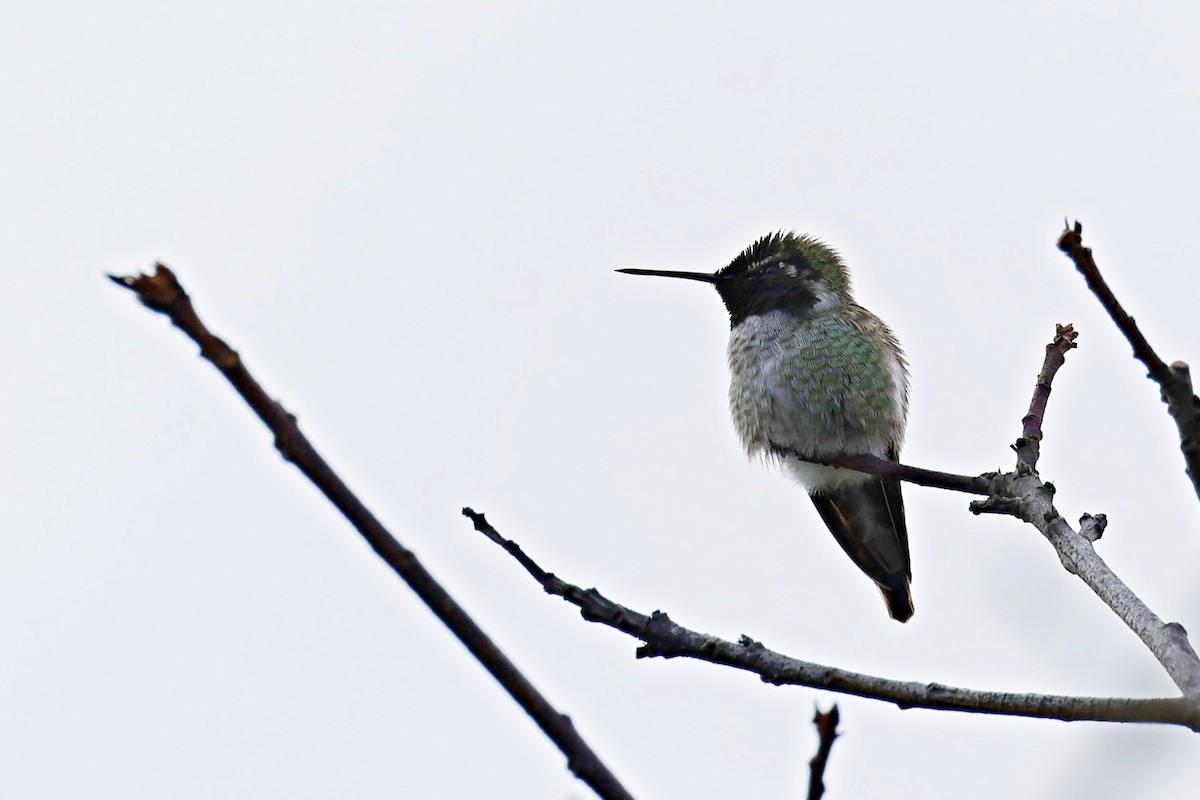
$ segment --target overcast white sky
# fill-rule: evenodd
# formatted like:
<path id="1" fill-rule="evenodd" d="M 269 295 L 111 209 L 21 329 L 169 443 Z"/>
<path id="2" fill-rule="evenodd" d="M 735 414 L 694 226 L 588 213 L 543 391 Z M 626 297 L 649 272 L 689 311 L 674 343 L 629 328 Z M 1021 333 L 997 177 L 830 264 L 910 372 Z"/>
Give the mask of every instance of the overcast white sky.
<path id="1" fill-rule="evenodd" d="M 827 776 L 828 798 L 1194 797 L 1200 774 L 1196 735 L 1177 729 L 1027 721 L 918 711 L 761 682 L 700 663 L 635 661 L 633 640 L 581 620 L 469 527 L 458 511 L 470 504 L 562 577 L 724 638 L 745 633 L 798 657 L 891 677 L 1001 690 L 1152 696 L 1174 693 L 1158 664 L 1027 525 L 967 514 L 967 497 L 907 487 L 917 616 L 897 626 L 793 484 L 742 456 L 726 412 L 725 313 L 710 288 L 614 275 L 621 266 L 716 270 L 758 235 L 783 227 L 821 236 L 846 256 L 860 300 L 892 325 L 910 355 L 913 389 L 906 462 L 963 473 L 1005 467 L 1053 324 L 1072 321 L 1082 333 L 1052 396 L 1042 468 L 1065 514 L 1108 513 L 1101 554 L 1160 615 L 1200 632 L 1200 514 L 1158 393 L 1054 243 L 1065 215 L 1081 220 L 1103 270 L 1164 358 L 1200 361 L 1199 280 L 1192 250 L 1200 175 L 1200 6 L 1148 3 L 990 4 L 986 14 L 957 3 L 606 3 L 26 3 L 1 30 L 0 356 L 8 377 L 0 417 L 0 796 L 7 798 L 588 798 L 552 745 L 304 480 L 277 456 L 264 429 L 182 336 L 102 277 L 170 264 L 212 327 L 229 340 L 370 505 L 564 712 L 638 798 L 801 797 L 814 744 L 812 706 L 838 700 L 844 721 Z"/>

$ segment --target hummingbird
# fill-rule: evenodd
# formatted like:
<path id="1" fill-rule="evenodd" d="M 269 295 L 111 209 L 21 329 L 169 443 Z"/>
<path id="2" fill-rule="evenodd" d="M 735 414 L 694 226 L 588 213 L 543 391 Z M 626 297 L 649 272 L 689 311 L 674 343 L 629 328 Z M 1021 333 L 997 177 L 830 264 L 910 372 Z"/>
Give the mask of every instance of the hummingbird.
<path id="1" fill-rule="evenodd" d="M 811 463 L 805 457 L 824 459 L 840 455 L 873 454 L 896 462 L 906 426 L 909 393 L 907 366 L 897 339 L 883 321 L 853 300 L 847 268 L 836 251 L 811 236 L 779 231 L 760 238 L 715 273 L 623 268 L 621 273 L 685 279 L 714 285 L 729 314 L 731 327 L 727 353 L 730 376 L 729 403 L 734 426 L 747 454 L 776 461 L 806 489 L 820 517 L 849 557 L 880 589 L 892 619 L 905 623 L 913 614 L 910 558 L 900 481 L 850 470 Z"/>

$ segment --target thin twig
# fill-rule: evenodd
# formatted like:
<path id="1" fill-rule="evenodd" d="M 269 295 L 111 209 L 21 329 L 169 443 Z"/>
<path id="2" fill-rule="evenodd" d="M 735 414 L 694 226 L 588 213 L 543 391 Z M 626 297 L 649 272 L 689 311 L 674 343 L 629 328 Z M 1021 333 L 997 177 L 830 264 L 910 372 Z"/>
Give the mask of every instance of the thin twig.
<path id="1" fill-rule="evenodd" d="M 818 731 L 819 741 L 817 752 L 810 761 L 810 778 L 808 796 L 808 800 L 820 800 L 824 793 L 825 787 L 823 777 L 834 741 L 838 737 L 837 726 L 839 722 L 839 710 L 835 703 L 827 713 L 816 709 L 813 722 Z"/>
<path id="2" fill-rule="evenodd" d="M 815 463 L 826 463 L 831 466 L 853 469 L 882 477 L 892 477 L 922 486 L 978 495 L 987 495 L 991 475 L 969 476 L 943 472 L 905 465 L 877 456 L 866 454 L 834 456 L 825 461 L 815 460 Z M 788 453 L 804 460 L 814 460 L 789 450 Z"/>
<path id="3" fill-rule="evenodd" d="M 500 535 L 483 514 L 466 507 L 462 512 L 473 521 L 474 528 L 514 557 L 546 591 L 578 607 L 584 619 L 611 627 L 643 642 L 637 651 L 637 658 L 690 658 L 749 671 L 769 684 L 805 686 L 885 701 L 904 709 L 921 708 L 1050 719 L 1122 722 L 1152 722 L 1177 724 L 1200 732 L 1200 709 L 1184 698 L 1144 699 L 1084 697 L 984 691 L 952 687 L 934 683 L 907 682 L 863 674 L 793 658 L 766 648 L 763 644 L 744 635 L 737 643 L 681 627 L 661 611 L 645 614 L 609 600 L 598 591 L 569 584 L 541 567 L 516 544 Z"/>
<path id="4" fill-rule="evenodd" d="M 1199 499 L 1200 497 L 1200 400 L 1195 395 L 1188 365 L 1180 361 L 1167 365 L 1156 353 L 1131 317 L 1123 308 L 1101 275 L 1090 249 L 1082 245 L 1082 225 L 1077 221 L 1073 227 L 1067 227 L 1058 239 L 1058 247 L 1072 260 L 1090 288 L 1132 347 L 1134 356 L 1146 366 L 1150 378 L 1159 384 L 1162 396 L 1177 427 L 1188 476 Z"/>
<path id="5" fill-rule="evenodd" d="M 1022 421 L 1022 435 L 1015 445 L 1019 460 L 1035 470 L 1040 454 L 1040 444 L 1043 434 L 1042 427 L 1054 377 L 1058 370 L 1065 362 L 1066 353 L 1077 346 L 1075 342 L 1078 335 L 1071 324 L 1057 325 L 1054 339 L 1046 347 L 1046 356 L 1035 386 L 1029 409 Z"/>
<path id="6" fill-rule="evenodd" d="M 918 485 L 977 495 L 989 494 L 990 479 L 995 473 L 989 473 L 979 476 L 970 476 L 944 472 L 906 465 L 872 454 L 839 455 L 823 457 L 806 454 L 794 449 L 777 445 L 772 448 L 773 455 L 780 457 L 793 457 L 802 461 L 853 470 L 881 477 L 893 478 Z"/>
<path id="7" fill-rule="evenodd" d="M 163 314 L 200 346 L 201 355 L 218 369 L 274 434 L 276 446 L 284 457 L 299 468 L 357 529 L 373 549 L 417 594 L 567 756 L 569 769 L 603 798 L 629 800 L 633 798 L 576 731 L 569 717 L 557 711 L 423 566 L 412 552 L 400 545 L 319 454 L 299 428 L 295 417 L 274 400 L 247 370 L 237 352 L 208 330 L 199 318 L 186 292 L 169 269 L 160 264 L 153 275 L 109 276 L 116 283 L 135 292 L 146 307 Z"/>

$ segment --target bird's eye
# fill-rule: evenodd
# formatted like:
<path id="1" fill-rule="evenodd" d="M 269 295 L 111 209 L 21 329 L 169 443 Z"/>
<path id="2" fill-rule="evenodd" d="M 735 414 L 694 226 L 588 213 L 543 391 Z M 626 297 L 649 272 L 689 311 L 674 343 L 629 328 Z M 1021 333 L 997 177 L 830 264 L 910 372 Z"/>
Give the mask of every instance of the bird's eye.
<path id="1" fill-rule="evenodd" d="M 762 269 L 762 274 L 774 276 L 781 273 L 793 278 L 797 276 L 798 272 L 797 267 L 793 264 L 777 260 L 766 263 Z"/>

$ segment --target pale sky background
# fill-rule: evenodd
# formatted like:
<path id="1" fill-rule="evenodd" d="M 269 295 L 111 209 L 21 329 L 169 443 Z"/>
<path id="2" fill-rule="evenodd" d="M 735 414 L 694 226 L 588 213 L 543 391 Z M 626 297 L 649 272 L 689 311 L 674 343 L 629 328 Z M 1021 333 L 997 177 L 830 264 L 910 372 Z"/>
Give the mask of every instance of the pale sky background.
<path id="1" fill-rule="evenodd" d="M 1123 3 L 863 3 L 197 3 L 28 4 L 8 11 L 1 34 L 0 356 L 8 377 L 0 417 L 0 796 L 7 798 L 590 798 L 557 750 L 301 476 L 279 458 L 259 422 L 181 335 L 102 277 L 172 265 L 214 330 L 227 338 L 371 507 L 581 731 L 637 798 L 802 797 L 814 747 L 813 704 L 840 703 L 844 724 L 827 774 L 828 798 L 1181 798 L 1200 787 L 1200 740 L 1184 729 L 1018 720 L 924 711 L 762 683 L 752 676 L 695 662 L 634 660 L 635 641 L 581 619 L 470 528 L 459 509 L 470 504 L 560 576 L 707 633 L 751 636 L 794 656 L 891 677 L 1001 690 L 1155 697 L 1175 690 L 1153 658 L 1027 525 L 968 514 L 966 496 L 907 487 L 917 616 L 898 626 L 793 484 L 742 456 L 726 412 L 725 312 L 711 288 L 614 274 L 622 266 L 716 270 L 759 235 L 784 227 L 821 236 L 847 258 L 860 300 L 891 324 L 908 351 L 914 388 L 905 462 L 966 473 L 1006 467 L 1053 324 L 1072 321 L 1082 333 L 1051 397 L 1042 470 L 1066 515 L 1109 514 L 1100 553 L 1159 614 L 1200 633 L 1200 513 L 1157 390 L 1054 243 L 1065 216 L 1082 220 L 1103 271 L 1165 359 L 1200 361 L 1200 280 L 1192 250 L 1200 175 L 1200 5 Z"/>

